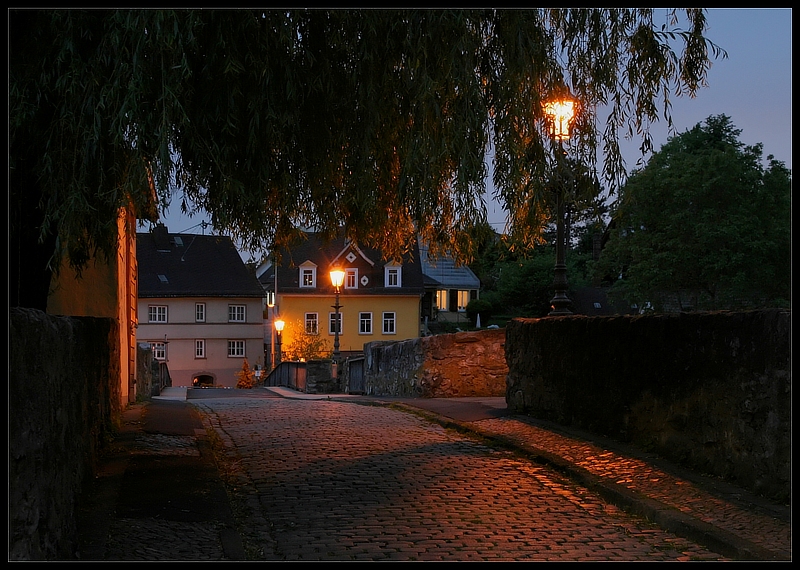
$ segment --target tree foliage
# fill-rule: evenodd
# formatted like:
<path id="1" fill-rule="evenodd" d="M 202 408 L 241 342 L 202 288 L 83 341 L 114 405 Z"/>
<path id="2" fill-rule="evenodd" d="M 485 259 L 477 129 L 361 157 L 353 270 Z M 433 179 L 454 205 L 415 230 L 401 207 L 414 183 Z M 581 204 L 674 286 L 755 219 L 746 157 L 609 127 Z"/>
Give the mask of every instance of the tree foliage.
<path id="1" fill-rule="evenodd" d="M 11 234 L 16 263 L 12 268 L 12 288 L 24 290 L 27 242 L 41 243 L 51 268 L 66 250 L 76 269 L 97 253 L 113 252 L 117 210 L 132 205 L 138 218 L 153 218 L 152 205 L 208 212 L 215 228 L 231 235 L 248 250 L 262 252 L 291 244 L 301 226 L 334 235 L 342 225 L 351 239 L 398 257 L 417 234 L 435 248 L 467 261 L 474 254 L 468 230 L 485 219 L 485 151 L 494 147 L 494 188 L 512 218 L 510 231 L 529 243 L 537 239 L 548 215 L 543 207 L 551 147 L 542 111 L 543 100 L 571 91 L 581 104 L 570 145 L 582 164 L 594 165 L 600 144 L 606 150 L 601 174 L 614 188 L 626 173 L 618 147 L 619 134 L 641 136 L 644 151 L 651 147 L 647 126 L 661 117 L 670 123 L 670 96 L 693 93 L 704 84 L 711 57 L 725 54 L 703 36 L 706 26 L 705 11 L 693 8 L 684 11 L 641 9 L 422 10 L 13 10 L 9 12 L 9 139 Z"/>
<path id="2" fill-rule="evenodd" d="M 599 275 L 610 276 L 614 282 L 612 292 L 640 305 L 649 302 L 659 311 L 667 293 L 683 304 L 683 308 L 722 309 L 788 305 L 791 297 L 791 171 L 769 154 L 766 169 L 762 164 L 762 145 L 746 146 L 738 140 L 740 132 L 726 115 L 717 115 L 669 140 L 648 162 L 644 168 L 634 172 L 621 190 L 614 218 L 614 227 L 597 268 Z"/>
<path id="3" fill-rule="evenodd" d="M 244 358 L 241 370 L 235 374 L 237 379 L 236 389 L 251 389 L 255 387 L 256 381 L 254 371 L 250 369 L 247 358 Z"/>
<path id="4" fill-rule="evenodd" d="M 323 359 L 327 359 L 331 358 L 332 350 L 327 340 L 321 334 L 311 334 L 306 331 L 303 320 L 299 319 L 289 328 L 291 333 L 291 339 L 281 351 L 282 355 L 282 360 L 291 361 Z"/>

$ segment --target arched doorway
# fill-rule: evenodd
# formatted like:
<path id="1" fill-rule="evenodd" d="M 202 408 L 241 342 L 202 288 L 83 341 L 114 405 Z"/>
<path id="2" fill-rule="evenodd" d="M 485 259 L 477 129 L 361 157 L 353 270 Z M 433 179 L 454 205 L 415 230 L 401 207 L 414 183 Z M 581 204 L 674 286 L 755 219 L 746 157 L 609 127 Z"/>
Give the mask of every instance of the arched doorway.
<path id="1" fill-rule="evenodd" d="M 215 383 L 215 380 L 213 376 L 209 374 L 199 374 L 193 377 L 192 387 L 213 387 Z"/>

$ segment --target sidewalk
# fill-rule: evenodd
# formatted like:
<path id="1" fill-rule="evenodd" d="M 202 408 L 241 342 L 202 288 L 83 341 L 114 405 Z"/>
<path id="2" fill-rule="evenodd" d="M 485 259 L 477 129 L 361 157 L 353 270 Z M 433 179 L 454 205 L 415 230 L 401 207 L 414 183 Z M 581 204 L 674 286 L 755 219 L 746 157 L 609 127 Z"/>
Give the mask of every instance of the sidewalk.
<path id="1" fill-rule="evenodd" d="M 734 560 L 791 561 L 791 507 L 774 504 L 718 480 L 698 475 L 614 441 L 507 412 L 504 398 L 398 398 L 337 394 L 313 396 L 282 387 L 257 388 L 243 395 L 241 390 L 192 391 L 187 401 L 187 388 L 168 388 L 146 405 L 133 406 L 126 411 L 122 433 L 93 493 L 96 504 L 87 506 L 92 517 L 84 518 L 81 558 L 86 560 L 181 559 L 179 549 L 203 553 L 206 560 L 243 560 L 247 557 L 235 529 L 233 514 L 226 500 L 207 437 L 192 400 L 205 397 L 279 397 L 295 399 L 333 399 L 359 405 L 396 407 L 472 436 L 480 437 L 489 445 L 514 450 L 533 461 L 554 468 L 619 507 L 652 520 L 663 529 L 693 541 Z M 135 518 L 137 524 L 152 527 L 140 544 L 126 544 L 127 553 L 113 553 L 124 546 L 92 543 L 93 532 L 115 519 L 129 521 Z M 186 513 L 184 522 L 172 522 L 167 534 L 183 538 L 164 544 L 164 519 L 175 520 L 175 512 Z M 152 483 L 155 476 L 162 483 L 153 497 Z M 162 517 L 158 509 L 172 509 L 171 517 Z M 221 545 L 207 539 L 210 535 L 221 537 Z M 126 508 L 132 514 L 130 519 L 125 519 Z M 177 446 L 185 438 L 187 446 Z"/>

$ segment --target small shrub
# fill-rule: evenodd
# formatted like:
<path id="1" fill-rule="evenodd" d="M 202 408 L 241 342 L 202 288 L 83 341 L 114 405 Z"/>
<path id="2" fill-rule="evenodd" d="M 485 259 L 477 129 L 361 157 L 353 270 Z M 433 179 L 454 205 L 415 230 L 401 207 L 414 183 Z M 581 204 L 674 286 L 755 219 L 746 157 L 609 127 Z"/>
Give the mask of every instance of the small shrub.
<path id="1" fill-rule="evenodd" d="M 243 362 L 241 371 L 236 373 L 237 381 L 236 389 L 252 389 L 256 385 L 254 372 L 250 368 L 246 357 Z"/>
<path id="2" fill-rule="evenodd" d="M 487 325 L 494 311 L 492 305 L 488 301 L 481 299 L 474 299 L 469 302 L 466 307 L 466 312 L 472 326 L 476 326 L 477 320 L 477 316 L 480 315 L 483 327 Z"/>

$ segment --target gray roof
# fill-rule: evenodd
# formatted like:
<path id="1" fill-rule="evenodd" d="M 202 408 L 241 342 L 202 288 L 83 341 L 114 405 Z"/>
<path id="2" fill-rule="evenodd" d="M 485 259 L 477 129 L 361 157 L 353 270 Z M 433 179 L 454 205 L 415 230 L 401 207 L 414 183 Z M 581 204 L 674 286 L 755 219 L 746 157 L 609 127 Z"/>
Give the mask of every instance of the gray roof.
<path id="1" fill-rule="evenodd" d="M 253 273 L 245 264 L 229 236 L 182 234 L 170 234 L 164 224 L 158 224 L 151 232 L 137 233 L 138 293 L 140 298 L 181 297 L 239 297 L 264 298 L 264 291 Z"/>
<path id="2" fill-rule="evenodd" d="M 467 265 L 457 265 L 453 259 L 445 256 L 434 258 L 430 257 L 427 245 L 420 244 L 420 259 L 426 287 L 434 287 L 446 289 L 452 289 L 467 290 L 480 288 L 480 280 Z"/>

